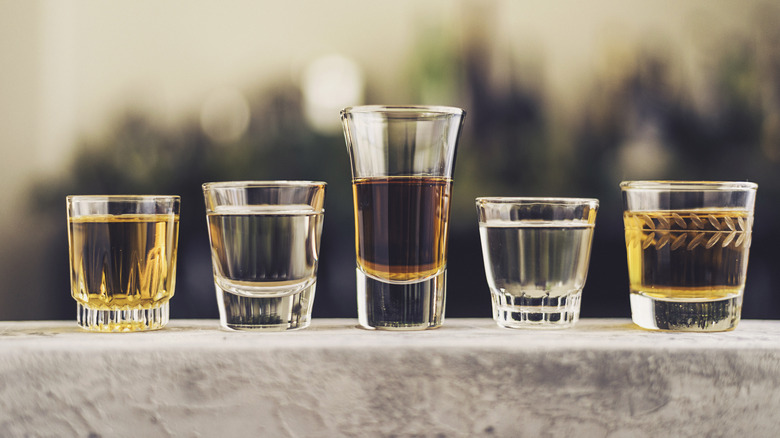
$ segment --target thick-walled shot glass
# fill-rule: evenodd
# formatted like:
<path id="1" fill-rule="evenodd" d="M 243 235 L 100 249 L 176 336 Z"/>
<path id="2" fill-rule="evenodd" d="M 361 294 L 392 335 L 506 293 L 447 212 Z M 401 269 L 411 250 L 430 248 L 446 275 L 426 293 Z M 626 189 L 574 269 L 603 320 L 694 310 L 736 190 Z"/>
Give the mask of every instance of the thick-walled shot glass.
<path id="1" fill-rule="evenodd" d="M 582 290 L 586 281 L 598 203 L 598 199 L 479 197 L 476 201 L 485 271 L 492 298 L 494 320 L 504 328 L 567 328 L 573 326 L 579 319 Z"/>
<path id="2" fill-rule="evenodd" d="M 213 269 L 221 327 L 237 330 L 281 331 L 309 327 L 316 286 L 321 233 L 323 224 L 326 183 L 307 181 L 243 181 L 208 183 L 203 185 Z"/>
<path id="3" fill-rule="evenodd" d="M 67 203 L 71 288 L 72 295 L 77 302 L 77 322 L 83 329 L 105 332 L 152 330 L 164 327 L 169 320 L 169 301 L 174 293 L 176 270 L 180 200 L 179 196 L 67 196 Z"/>
<path id="4" fill-rule="evenodd" d="M 341 115 L 347 148 L 351 159 L 356 238 L 358 312 L 360 325 L 366 328 L 396 330 L 420 330 L 439 327 L 443 322 L 445 303 L 448 232 L 453 172 L 456 148 L 465 113 L 462 109 L 436 106 L 361 106 L 343 109 Z"/>
<path id="5" fill-rule="evenodd" d="M 621 183 L 624 207 L 624 220 L 630 288 L 630 299 L 633 322 L 647 329 L 692 331 L 722 331 L 735 329 L 740 319 L 750 245 L 757 184 L 745 182 L 654 181 L 630 181 Z"/>

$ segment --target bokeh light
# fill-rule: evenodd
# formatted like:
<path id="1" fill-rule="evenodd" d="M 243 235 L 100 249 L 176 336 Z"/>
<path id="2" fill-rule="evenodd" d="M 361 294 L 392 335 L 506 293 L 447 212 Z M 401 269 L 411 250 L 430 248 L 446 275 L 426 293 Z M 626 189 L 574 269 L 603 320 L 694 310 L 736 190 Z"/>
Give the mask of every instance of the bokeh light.
<path id="1" fill-rule="evenodd" d="M 208 95 L 202 106 L 200 114 L 200 121 L 203 132 L 214 142 L 223 144 L 237 141 L 244 135 L 247 130 L 251 116 L 249 104 L 245 96 L 238 89 L 225 87 L 214 90 Z"/>
<path id="2" fill-rule="evenodd" d="M 363 102 L 364 79 L 362 70 L 356 62 L 342 55 L 327 55 L 314 60 L 306 67 L 302 79 L 302 87 L 305 103 L 305 116 L 310 125 L 316 130 L 321 132 L 330 133 L 341 129 L 340 121 L 336 115 L 344 107 L 358 105 Z"/>

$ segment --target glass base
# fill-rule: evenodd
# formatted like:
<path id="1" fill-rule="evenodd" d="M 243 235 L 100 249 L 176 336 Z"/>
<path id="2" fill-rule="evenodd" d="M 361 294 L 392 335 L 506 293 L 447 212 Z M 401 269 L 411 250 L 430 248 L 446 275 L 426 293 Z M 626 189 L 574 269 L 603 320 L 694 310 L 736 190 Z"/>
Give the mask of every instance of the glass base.
<path id="1" fill-rule="evenodd" d="M 571 293 L 555 297 L 545 296 L 514 296 L 504 293 L 492 291 L 494 319 L 499 326 L 509 328 L 556 329 L 570 328 L 578 321 L 580 312 L 581 290 L 577 290 Z"/>
<path id="2" fill-rule="evenodd" d="M 446 269 L 440 273 L 422 281 L 412 283 L 383 281 L 367 275 L 357 267 L 358 320 L 361 326 L 368 329 L 393 330 L 422 330 L 440 327 L 444 318 L 445 297 L 446 289 Z"/>
<path id="3" fill-rule="evenodd" d="M 271 331 L 283 331 L 307 328 L 310 324 L 312 307 L 317 282 L 312 282 L 310 286 L 305 287 L 297 292 L 277 295 L 271 294 L 239 294 L 222 288 L 215 282 L 220 318 L 220 323 L 223 328 L 234 330 Z"/>
<path id="4" fill-rule="evenodd" d="M 742 294 L 717 301 L 692 301 L 666 300 L 655 298 L 639 293 L 630 293 L 630 300 L 633 322 L 644 329 L 659 330 L 701 332 L 713 332 L 734 330 L 740 319 L 742 300 Z"/>
<path id="5" fill-rule="evenodd" d="M 126 332 L 155 330 L 163 328 L 169 322 L 169 302 L 167 301 L 154 308 L 144 309 L 116 310 L 101 310 L 91 309 L 85 306 L 81 303 L 77 301 L 77 323 L 81 328 L 92 331 L 105 332 Z"/>

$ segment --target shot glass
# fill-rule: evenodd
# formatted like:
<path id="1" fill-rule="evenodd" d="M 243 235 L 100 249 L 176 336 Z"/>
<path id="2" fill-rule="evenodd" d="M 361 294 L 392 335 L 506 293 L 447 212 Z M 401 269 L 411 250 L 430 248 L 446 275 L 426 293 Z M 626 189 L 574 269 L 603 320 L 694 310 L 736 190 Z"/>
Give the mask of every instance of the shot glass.
<path id="1" fill-rule="evenodd" d="M 203 185 L 212 258 L 213 270 L 221 327 L 235 330 L 280 331 L 309 327 L 316 286 L 321 232 L 323 223 L 326 183 L 306 181 L 243 181 L 207 183 Z"/>
<path id="2" fill-rule="evenodd" d="M 746 182 L 660 181 L 627 181 L 620 184 L 623 197 L 625 234 L 630 287 L 630 300 L 633 322 L 645 329 L 691 331 L 725 331 L 735 329 L 740 319 L 753 222 L 757 184 Z"/>
<path id="3" fill-rule="evenodd" d="M 67 196 L 67 203 L 71 293 L 77 304 L 77 324 L 86 330 L 106 332 L 151 330 L 163 328 L 169 320 L 169 302 L 174 293 L 176 270 L 180 200 L 179 196 Z"/>
<path id="4" fill-rule="evenodd" d="M 484 266 L 492 298 L 493 316 L 499 326 L 510 328 L 567 328 L 573 326 L 579 319 L 582 290 L 586 281 L 598 203 L 598 199 L 481 197 L 476 200 Z"/>
<path id="5" fill-rule="evenodd" d="M 439 327 L 444 319 L 449 218 L 455 152 L 465 112 L 458 108 L 433 106 L 362 106 L 343 109 L 341 115 L 348 152 L 351 160 L 356 238 L 358 320 L 361 326 L 370 329 L 401 330 L 421 330 Z"/>

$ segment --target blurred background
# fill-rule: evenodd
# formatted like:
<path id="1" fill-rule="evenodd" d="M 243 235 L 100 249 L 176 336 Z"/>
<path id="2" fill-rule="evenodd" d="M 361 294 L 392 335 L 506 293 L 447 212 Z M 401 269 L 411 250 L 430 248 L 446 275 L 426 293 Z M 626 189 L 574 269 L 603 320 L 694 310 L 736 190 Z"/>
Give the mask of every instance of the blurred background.
<path id="1" fill-rule="evenodd" d="M 780 318 L 780 272 L 776 250 L 780 241 L 780 149 L 780 5 L 770 1 L 512 1 L 444 0 L 376 2 L 199 1 L 0 0 L 0 319 L 74 319 L 75 306 L 69 286 L 65 196 L 71 194 L 180 194 L 182 206 L 177 289 L 171 308 L 173 318 L 217 318 L 201 183 L 209 181 L 252 179 L 315 179 L 329 182 L 314 317 L 356 317 L 354 243 L 349 161 L 337 112 L 343 107 L 360 104 L 432 104 L 460 106 L 468 111 L 456 163 L 449 257 L 448 317 L 490 317 L 490 301 L 481 258 L 474 197 L 484 195 L 597 197 L 601 200 L 588 279 L 582 303 L 582 317 L 630 317 L 619 182 L 628 179 L 750 180 L 759 184 L 754 232 L 743 312 L 744 318 Z"/>

